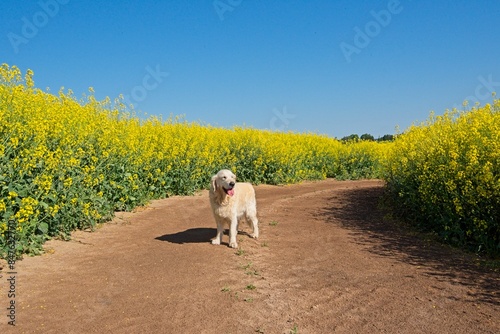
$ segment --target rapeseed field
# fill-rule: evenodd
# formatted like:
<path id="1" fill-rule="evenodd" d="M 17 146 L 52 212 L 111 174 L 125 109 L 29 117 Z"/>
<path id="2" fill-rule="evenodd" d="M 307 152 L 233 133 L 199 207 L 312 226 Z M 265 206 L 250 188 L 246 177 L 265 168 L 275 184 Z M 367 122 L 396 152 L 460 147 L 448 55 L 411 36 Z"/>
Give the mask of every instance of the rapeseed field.
<path id="1" fill-rule="evenodd" d="M 432 114 L 426 122 L 411 127 L 395 140 L 392 150 L 384 164 L 384 170 L 387 187 L 393 207 L 404 217 L 423 230 L 435 233 L 445 241 L 471 250 L 475 252 L 500 255 L 500 100 L 496 100 L 482 107 L 476 106 L 466 111 L 452 110 L 438 116 Z"/>
<path id="2" fill-rule="evenodd" d="M 476 106 L 466 111 L 449 111 L 440 116 L 431 115 L 426 122 L 411 127 L 397 136 L 394 142 L 353 141 L 343 142 L 331 137 L 316 134 L 269 131 L 238 127 L 228 129 L 187 122 L 179 118 L 139 118 L 125 106 L 122 99 L 97 101 L 91 88 L 88 95 L 78 99 L 69 91 L 60 90 L 57 95 L 36 88 L 31 70 L 23 74 L 17 67 L 4 64 L 0 68 L 0 257 L 6 257 L 14 239 L 16 255 L 41 253 L 43 242 L 52 237 L 68 238 L 74 229 L 94 229 L 98 223 L 109 221 L 117 210 L 130 210 L 153 199 L 189 194 L 208 187 L 210 177 L 221 168 L 231 168 L 241 181 L 271 184 L 286 184 L 328 178 L 344 179 L 383 178 L 386 182 L 386 200 L 397 214 L 423 230 L 434 233 L 446 242 L 493 256 L 500 254 L 500 99 L 482 107 Z"/>

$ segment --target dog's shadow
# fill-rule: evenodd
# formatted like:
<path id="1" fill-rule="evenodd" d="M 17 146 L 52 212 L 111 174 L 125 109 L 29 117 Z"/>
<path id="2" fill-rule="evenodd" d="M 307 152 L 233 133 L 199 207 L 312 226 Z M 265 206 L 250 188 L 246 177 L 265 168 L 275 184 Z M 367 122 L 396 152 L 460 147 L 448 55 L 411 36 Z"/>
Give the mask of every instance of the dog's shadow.
<path id="1" fill-rule="evenodd" d="M 214 236 L 215 236 L 217 232 L 215 228 L 192 228 L 184 231 L 171 234 L 166 234 L 155 238 L 156 240 L 165 241 L 172 243 L 178 244 L 191 243 L 209 243 Z"/>
<path id="2" fill-rule="evenodd" d="M 184 231 L 171 234 L 167 234 L 154 238 L 157 240 L 164 241 L 177 244 L 194 243 L 210 243 L 215 236 L 218 231 L 214 228 L 192 228 Z M 243 234 L 249 236 L 249 234 L 242 231 L 238 231 L 239 235 Z M 224 229 L 224 235 L 228 235 L 229 231 Z M 223 242 L 222 244 L 228 244 Z"/>

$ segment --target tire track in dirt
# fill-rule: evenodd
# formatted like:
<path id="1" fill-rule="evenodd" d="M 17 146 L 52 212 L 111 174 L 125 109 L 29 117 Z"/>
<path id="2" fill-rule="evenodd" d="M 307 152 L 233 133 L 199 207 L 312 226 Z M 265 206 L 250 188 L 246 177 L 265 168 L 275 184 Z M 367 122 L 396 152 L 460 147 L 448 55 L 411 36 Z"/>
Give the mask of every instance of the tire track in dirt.
<path id="1" fill-rule="evenodd" d="M 156 201 L 134 213 L 118 213 L 116 219 L 93 233 L 76 232 L 72 242 L 51 241 L 47 244 L 48 254 L 18 262 L 19 288 L 17 325 L 15 329 L 0 320 L 1 333 L 288 333 L 295 328 L 300 333 L 459 333 L 496 333 L 500 331 L 499 274 L 476 268 L 467 256 L 421 239 L 387 221 L 377 207 L 383 184 L 378 180 L 342 181 L 327 180 L 288 186 L 256 186 L 261 238 L 253 241 L 246 233 L 250 228 L 241 225 L 238 238 L 241 250 L 237 252 L 227 247 L 228 235 L 224 235 L 223 246 L 212 246 L 209 241 L 215 234 L 215 223 L 211 214 L 206 191 L 192 197 L 177 197 Z"/>

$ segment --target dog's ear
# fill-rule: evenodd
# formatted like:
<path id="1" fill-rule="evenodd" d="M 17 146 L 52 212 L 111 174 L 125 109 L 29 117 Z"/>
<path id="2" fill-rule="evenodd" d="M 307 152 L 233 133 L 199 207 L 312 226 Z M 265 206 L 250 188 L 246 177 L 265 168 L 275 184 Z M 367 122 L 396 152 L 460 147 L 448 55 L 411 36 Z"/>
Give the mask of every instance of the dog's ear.
<path id="1" fill-rule="evenodd" d="M 215 191 L 217 190 L 217 175 L 214 175 L 211 180 L 212 189 Z"/>

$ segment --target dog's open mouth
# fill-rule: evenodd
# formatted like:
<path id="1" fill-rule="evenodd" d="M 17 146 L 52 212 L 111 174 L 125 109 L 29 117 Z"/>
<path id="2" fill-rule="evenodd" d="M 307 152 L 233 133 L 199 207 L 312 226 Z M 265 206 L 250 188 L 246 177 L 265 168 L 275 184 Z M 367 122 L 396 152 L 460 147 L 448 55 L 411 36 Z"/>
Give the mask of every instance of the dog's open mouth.
<path id="1" fill-rule="evenodd" d="M 223 188 L 226 194 L 230 196 L 233 196 L 234 194 L 234 188 L 232 187 L 229 189 Z"/>

